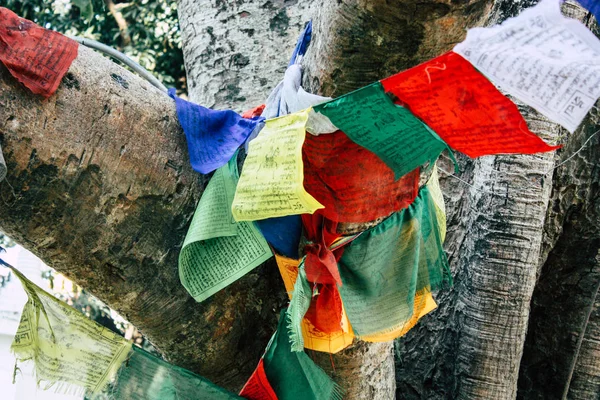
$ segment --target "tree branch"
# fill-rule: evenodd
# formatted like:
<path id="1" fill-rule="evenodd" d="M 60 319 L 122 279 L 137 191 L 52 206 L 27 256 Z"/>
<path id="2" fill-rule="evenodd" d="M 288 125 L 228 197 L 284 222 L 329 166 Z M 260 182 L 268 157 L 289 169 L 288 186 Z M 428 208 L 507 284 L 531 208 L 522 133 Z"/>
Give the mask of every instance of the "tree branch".
<path id="1" fill-rule="evenodd" d="M 0 136 L 8 167 L 6 181 L 0 184 L 0 229 L 46 262 L 100 298 L 138 327 L 173 363 L 192 370 L 230 389 L 238 389 L 250 375 L 276 325 L 274 310 L 279 308 L 277 297 L 258 298 L 256 292 L 272 293 L 282 285 L 274 274 L 268 274 L 263 266 L 201 304 L 194 301 L 179 282 L 177 256 L 206 179 L 190 168 L 185 139 L 177 120 L 174 103 L 168 96 L 144 81 L 82 45 L 78 55 L 55 95 L 46 101 L 28 92 L 0 65 Z"/>

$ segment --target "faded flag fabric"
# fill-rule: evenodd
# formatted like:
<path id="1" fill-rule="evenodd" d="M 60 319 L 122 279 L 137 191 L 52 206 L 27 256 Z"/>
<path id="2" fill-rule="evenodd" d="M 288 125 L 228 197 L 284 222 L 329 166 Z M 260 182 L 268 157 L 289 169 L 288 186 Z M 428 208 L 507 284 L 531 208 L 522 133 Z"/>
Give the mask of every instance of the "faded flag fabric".
<path id="1" fill-rule="evenodd" d="M 204 192 L 194 215 L 179 256 L 179 274 L 182 284 L 196 301 L 201 302 L 245 275 L 271 257 L 272 253 L 266 241 L 252 222 L 236 222 L 230 212 L 238 176 L 236 156 L 233 156 L 229 163 L 216 171 Z"/>
<path id="2" fill-rule="evenodd" d="M 500 25 L 483 28 L 474 28 L 469 30 L 465 41 L 455 46 L 454 51 L 460 54 L 468 60 L 482 73 L 503 90 L 539 111 L 551 120 L 560 124 L 570 131 L 574 131 L 594 104 L 600 95 L 600 41 L 585 25 L 574 19 L 563 16 L 559 0 L 543 0 L 535 6 L 525 10 L 516 17 L 508 19 Z M 599 2 L 587 0 L 587 4 L 597 13 L 600 9 Z"/>
<path id="3" fill-rule="evenodd" d="M 78 52 L 78 43 L 59 33 L 43 28 L 28 20 L 20 17 L 6 8 L 0 6 L 0 60 L 14 77 L 32 92 L 47 98 L 55 92 Z"/>
<path id="4" fill-rule="evenodd" d="M 416 201 L 406 209 L 394 214 L 378 225 L 364 232 L 347 246 L 339 262 L 339 269 L 343 284 L 339 288 L 341 296 L 354 332 L 359 337 L 375 335 L 400 330 L 411 322 L 415 305 L 415 299 L 419 294 L 424 301 L 426 293 L 439 289 L 446 282 L 451 281 L 446 257 L 442 247 L 441 236 L 435 212 L 435 207 L 427 186 L 421 189 Z"/>
<path id="5" fill-rule="evenodd" d="M 119 335 L 89 319 L 81 313 L 45 292 L 30 281 L 16 269 L 12 268 L 13 273 L 19 278 L 28 296 L 28 301 L 24 307 L 20 323 L 11 348 L 18 362 L 32 361 L 34 365 L 34 374 L 39 385 L 46 389 L 53 387 L 57 393 L 86 394 L 92 395 L 100 393 L 108 384 L 126 358 L 131 349 L 131 343 Z"/>
<path id="6" fill-rule="evenodd" d="M 142 400 L 193 400 L 197 399 L 226 400 L 240 399 L 242 398 L 216 385 L 202 377 L 182 368 L 170 364 L 134 346 L 130 356 L 120 369 L 113 389 L 108 392 L 111 398 L 117 399 Z"/>

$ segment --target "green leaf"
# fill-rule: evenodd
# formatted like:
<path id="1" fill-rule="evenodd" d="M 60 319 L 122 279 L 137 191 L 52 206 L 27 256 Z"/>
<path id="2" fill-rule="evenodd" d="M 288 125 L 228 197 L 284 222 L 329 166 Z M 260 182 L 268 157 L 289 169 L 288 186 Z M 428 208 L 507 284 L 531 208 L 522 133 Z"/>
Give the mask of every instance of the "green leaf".
<path id="1" fill-rule="evenodd" d="M 80 14 L 85 20 L 90 21 L 94 15 L 92 1 L 90 0 L 71 0 L 71 3 L 76 6 L 80 9 Z"/>

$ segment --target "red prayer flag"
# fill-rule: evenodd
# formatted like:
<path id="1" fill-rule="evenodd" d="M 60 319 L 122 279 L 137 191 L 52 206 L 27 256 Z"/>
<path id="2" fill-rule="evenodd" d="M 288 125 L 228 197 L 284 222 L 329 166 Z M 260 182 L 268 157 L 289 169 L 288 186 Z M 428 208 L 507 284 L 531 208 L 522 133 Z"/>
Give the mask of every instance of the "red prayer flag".
<path id="1" fill-rule="evenodd" d="M 394 172 L 375 154 L 353 142 L 341 130 L 333 133 L 317 136 L 307 134 L 303 147 L 304 175 L 304 184 L 306 191 L 316 198 L 326 208 L 318 211 L 326 218 L 336 222 L 363 223 L 387 216 L 406 207 L 412 203 L 418 192 L 419 168 L 395 181 Z"/>
<path id="2" fill-rule="evenodd" d="M 561 146 L 550 146 L 528 129 L 526 122 L 513 102 L 499 92 L 494 85 L 461 56 L 453 52 L 448 52 L 436 58 L 381 81 L 386 92 L 390 92 L 398 98 L 398 103 L 408 108 L 438 134 L 450 147 L 471 157 L 476 157 L 485 155 L 515 153 L 529 154 L 554 150 Z"/>
<path id="3" fill-rule="evenodd" d="M 261 358 L 257 367 L 242 389 L 239 395 L 245 399 L 254 400 L 278 400 L 278 399 L 268 380 L 265 372 L 263 359 Z"/>
<path id="4" fill-rule="evenodd" d="M 14 77 L 34 93 L 47 97 L 51 96 L 57 89 L 62 78 L 69 68 L 72 62 L 77 56 L 78 46 L 76 42 L 57 32 L 45 29 L 26 19 L 21 18 L 6 8 L 0 7 L 0 60 Z"/>
<path id="5" fill-rule="evenodd" d="M 248 110 L 243 113 L 242 116 L 244 118 L 251 119 L 255 117 L 261 116 L 261 115 L 267 105 L 263 104 Z"/>
<path id="6" fill-rule="evenodd" d="M 342 300 L 338 290 L 335 284 L 317 284 L 318 295 L 312 298 L 309 308 L 304 316 L 317 330 L 327 334 L 334 334 L 343 330 L 342 325 L 343 310 L 342 305 Z"/>

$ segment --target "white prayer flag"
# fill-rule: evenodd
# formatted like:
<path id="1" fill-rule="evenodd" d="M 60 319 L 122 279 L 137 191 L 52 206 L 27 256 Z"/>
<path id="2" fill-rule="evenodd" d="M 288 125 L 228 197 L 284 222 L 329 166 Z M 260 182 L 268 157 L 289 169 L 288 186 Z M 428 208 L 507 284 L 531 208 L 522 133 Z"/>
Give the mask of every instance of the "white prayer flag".
<path id="1" fill-rule="evenodd" d="M 455 47 L 454 51 L 467 59 L 499 88 L 514 96 L 572 132 L 576 129 L 600 95 L 600 40 L 580 22 L 562 15 L 559 0 L 542 0 L 539 4 L 522 12 L 519 16 L 507 20 L 500 25 L 487 28 L 475 28 L 468 31 L 466 40 Z"/>

